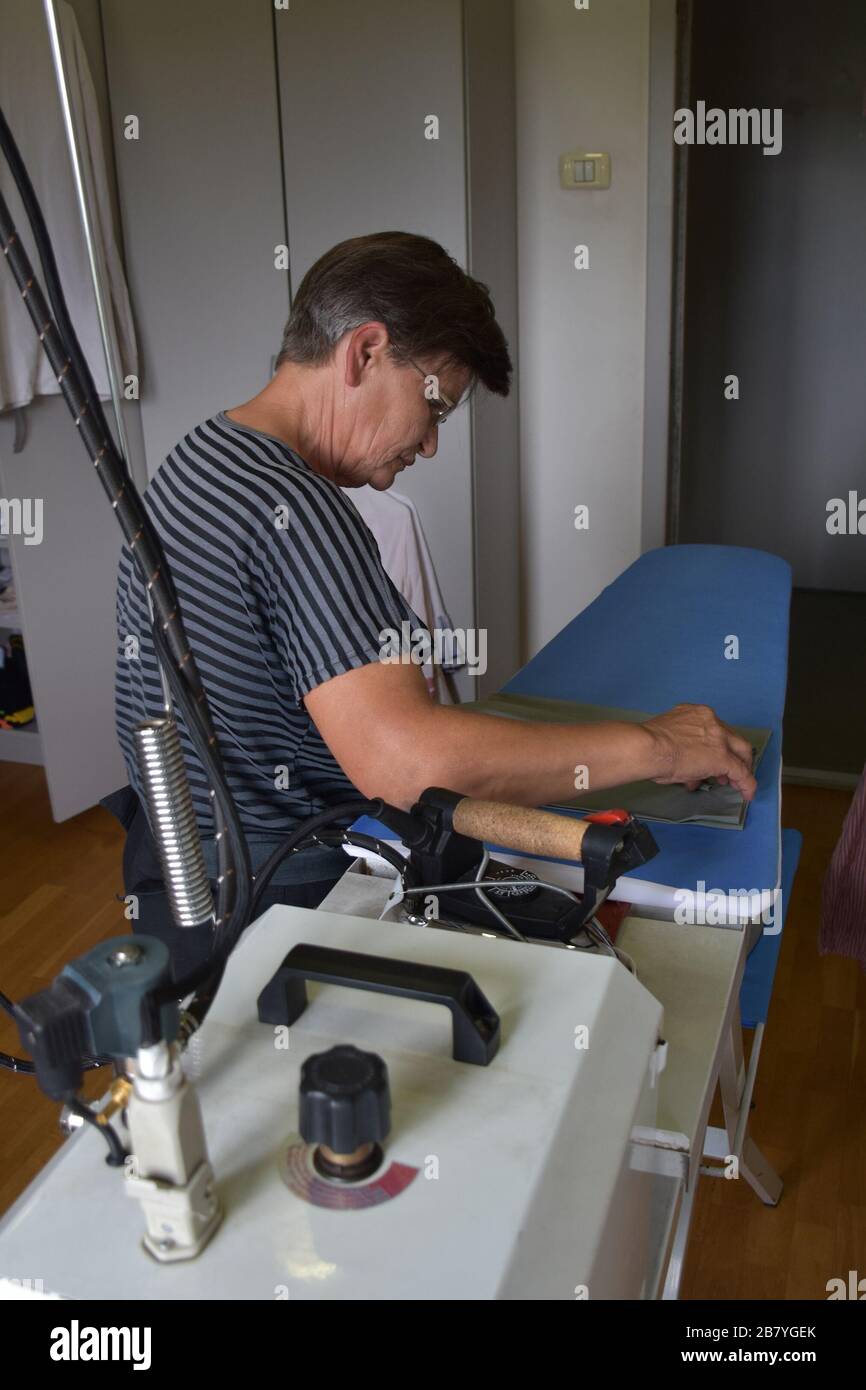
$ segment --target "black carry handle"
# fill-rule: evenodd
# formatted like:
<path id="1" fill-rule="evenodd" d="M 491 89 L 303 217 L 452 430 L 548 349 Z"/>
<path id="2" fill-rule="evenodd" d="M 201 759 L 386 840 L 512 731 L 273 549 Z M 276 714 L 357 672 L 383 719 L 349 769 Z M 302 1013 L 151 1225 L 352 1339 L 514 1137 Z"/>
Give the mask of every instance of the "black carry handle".
<path id="1" fill-rule="evenodd" d="M 453 1058 L 458 1061 L 484 1066 L 489 1064 L 498 1051 L 500 1040 L 500 1021 L 498 1015 L 468 972 L 420 963 L 301 943 L 292 948 L 273 977 L 260 994 L 257 1003 L 259 1020 L 267 1024 L 289 1026 L 300 1017 L 307 1005 L 306 981 L 329 983 L 444 1005 L 451 1011 L 453 1023 Z"/>

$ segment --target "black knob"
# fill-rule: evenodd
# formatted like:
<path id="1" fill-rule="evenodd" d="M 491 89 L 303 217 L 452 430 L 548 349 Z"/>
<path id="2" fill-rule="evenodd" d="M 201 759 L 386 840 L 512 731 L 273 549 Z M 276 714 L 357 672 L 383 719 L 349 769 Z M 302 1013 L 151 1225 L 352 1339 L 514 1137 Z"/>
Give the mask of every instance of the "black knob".
<path id="1" fill-rule="evenodd" d="M 354 1155 L 362 1146 L 382 1143 L 390 1130 L 390 1098 L 386 1063 L 376 1054 L 362 1051 L 351 1045 L 338 1045 L 326 1052 L 312 1055 L 303 1062 L 300 1076 L 299 1125 L 301 1136 L 307 1143 L 323 1145 L 335 1155 Z"/>

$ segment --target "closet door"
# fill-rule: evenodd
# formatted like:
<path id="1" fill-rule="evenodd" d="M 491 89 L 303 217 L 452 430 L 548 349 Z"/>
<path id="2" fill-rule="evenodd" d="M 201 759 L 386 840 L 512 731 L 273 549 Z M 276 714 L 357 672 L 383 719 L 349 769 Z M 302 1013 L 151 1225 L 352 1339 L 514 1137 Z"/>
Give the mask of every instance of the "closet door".
<path id="1" fill-rule="evenodd" d="M 10 537 L 18 596 L 19 619 L 23 635 L 53 816 L 59 822 L 85 809 L 128 780 L 114 731 L 113 695 L 115 574 L 120 545 L 120 531 L 62 399 L 42 397 L 28 408 L 28 438 L 21 452 L 13 453 L 14 420 L 0 417 L 0 491 L 4 497 L 41 501 L 42 538 L 39 544 L 27 544 L 23 536 Z M 15 732 L 3 732 L 0 757 L 15 757 Z"/>
<path id="2" fill-rule="evenodd" d="M 121 532 L 63 400 L 57 395 L 35 398 L 20 418 L 26 428 L 16 453 L 16 420 L 8 415 L 0 416 L 0 497 L 27 501 L 41 518 L 41 534 L 10 535 L 18 607 L 13 620 L 0 612 L 0 628 L 22 632 L 37 722 L 19 730 L 0 732 L 0 771 L 4 761 L 44 763 L 53 816 L 61 821 L 87 808 L 127 780 L 114 729 L 115 583 Z M 56 170 L 68 158 L 44 18 L 39 5 L 24 46 L 30 57 L 27 101 L 13 104 L 8 113 L 17 133 L 57 248 L 79 235 L 74 201 L 45 197 L 57 189 Z M 109 187 L 111 183 L 111 147 L 97 0 L 75 0 L 74 8 L 86 50 L 103 137 Z M 43 274 L 22 208 L 9 187 L 10 177 L 4 173 L 4 183 L 23 239 L 40 280 Z M 89 282 L 69 283 L 68 261 L 60 260 L 73 321 L 88 292 Z M 130 401 L 123 412 L 133 451 L 141 441 L 135 407 Z M 33 149 L 44 149 L 39 139 L 27 148 L 39 119 L 51 158 L 33 158 Z M 140 454 L 133 453 L 131 468 L 140 481 Z M 22 330 L 28 337 L 32 330 L 26 314 L 22 314 Z M 93 349 L 85 333 L 85 352 Z"/>
<path id="3" fill-rule="evenodd" d="M 102 9 L 118 190 L 129 284 L 142 362 L 140 411 L 149 476 L 182 435 L 211 414 L 244 401 L 267 383 L 289 311 L 289 274 L 274 250 L 286 242 L 274 49 L 273 4 L 222 0 L 147 0 L 147 4 L 103 0 Z M 131 117 L 137 118 L 137 139 L 126 139 Z"/>

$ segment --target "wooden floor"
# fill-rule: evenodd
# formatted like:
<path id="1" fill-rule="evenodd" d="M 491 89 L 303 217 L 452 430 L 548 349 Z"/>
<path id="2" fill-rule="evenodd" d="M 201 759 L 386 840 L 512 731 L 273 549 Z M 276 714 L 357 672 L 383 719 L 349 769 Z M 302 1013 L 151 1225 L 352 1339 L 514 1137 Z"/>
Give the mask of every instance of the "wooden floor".
<path id="1" fill-rule="evenodd" d="M 757 1079 L 750 1128 L 753 1138 L 786 1184 L 778 1207 L 764 1208 L 744 1181 L 703 1178 L 698 1192 L 682 1290 L 685 1299 L 826 1299 L 826 1281 L 855 1270 L 866 1276 L 866 976 L 855 962 L 818 955 L 821 884 L 850 800 L 848 793 L 787 785 L 784 789 L 782 824 L 804 832 L 803 853 L 791 897 Z M 720 1111 L 710 1121 L 721 1124 Z"/>
<path id="2" fill-rule="evenodd" d="M 58 826 L 52 821 L 42 767 L 2 762 L 0 766 L 0 806 L 3 810 L 0 849 L 0 990 L 15 1001 L 50 984 L 64 963 L 103 939 L 129 931 L 121 906 L 114 896 L 122 892 L 121 855 L 124 834 L 113 816 L 97 807 Z M 42 1094 L 33 1077 L 0 1070 L 0 1212 L 8 1206 L 57 1149 L 62 1138 L 57 1127 L 58 1106 Z M 10 1018 L 0 1010 L 0 1051 L 22 1055 L 16 1028 Z M 84 1091 L 92 1099 L 106 1087 L 107 1070 L 88 1074 Z"/>
<path id="3" fill-rule="evenodd" d="M 804 851 L 790 907 L 755 1094 L 751 1133 L 786 1184 L 779 1207 L 764 1209 L 744 1181 L 701 1179 L 681 1295 L 689 1299 L 825 1299 L 827 1279 L 856 1270 L 866 1277 L 866 978 L 854 962 L 819 956 L 817 946 L 821 882 L 850 799 L 847 793 L 794 787 L 785 788 L 783 823 L 804 831 Z M 15 1000 L 49 983 L 63 962 L 104 938 L 127 929 L 119 903 L 121 830 L 108 814 L 97 808 L 57 827 L 51 819 L 41 770 L 27 765 L 0 764 L 0 805 L 4 806 L 0 891 L 0 988 Z M 0 1072 L 0 1210 L 5 1209 L 45 1163 L 61 1141 L 56 1128 L 57 1107 L 42 1095 L 32 1078 Z M 0 1012 L 0 1051 L 18 1051 L 14 1025 Z M 99 1094 L 99 1073 L 88 1077 L 87 1094 Z"/>

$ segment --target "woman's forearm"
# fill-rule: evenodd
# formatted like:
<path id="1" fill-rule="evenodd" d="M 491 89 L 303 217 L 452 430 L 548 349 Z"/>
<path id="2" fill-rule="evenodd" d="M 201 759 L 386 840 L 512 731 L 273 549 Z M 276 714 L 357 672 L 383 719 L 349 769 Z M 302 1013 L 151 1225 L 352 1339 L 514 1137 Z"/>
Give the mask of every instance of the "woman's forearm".
<path id="1" fill-rule="evenodd" d="M 665 775 L 667 766 L 664 749 L 644 725 L 612 721 L 589 725 L 555 725 L 513 720 L 443 706 L 432 709 L 428 728 L 423 731 L 417 747 L 417 776 L 425 787 L 434 783 L 470 795 L 528 805 L 537 805 L 575 798 L 579 791 L 599 791 L 628 782 Z"/>

